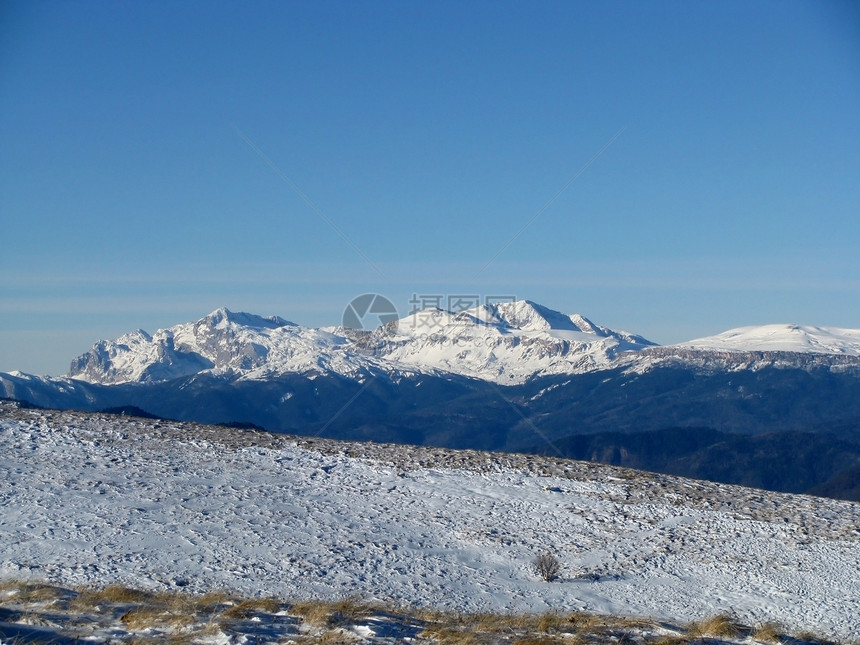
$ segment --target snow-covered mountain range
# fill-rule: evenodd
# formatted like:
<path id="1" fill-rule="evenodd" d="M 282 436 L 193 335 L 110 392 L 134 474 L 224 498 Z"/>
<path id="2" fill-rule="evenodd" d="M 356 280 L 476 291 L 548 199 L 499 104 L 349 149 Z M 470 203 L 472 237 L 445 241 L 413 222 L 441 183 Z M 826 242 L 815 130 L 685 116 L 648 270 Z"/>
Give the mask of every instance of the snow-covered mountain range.
<path id="1" fill-rule="evenodd" d="M 110 384 L 165 381 L 202 372 L 261 379 L 284 373 L 303 373 L 314 370 L 351 374 L 358 368 L 373 363 L 351 350 L 351 344 L 346 337 L 325 330 L 302 327 L 276 316 L 265 317 L 244 313 L 237 313 L 221 308 L 194 322 L 181 324 L 149 334 L 141 329 L 112 340 L 100 340 L 89 351 L 72 362 L 69 377 L 91 383 Z"/>
<path id="2" fill-rule="evenodd" d="M 538 375 L 582 373 L 609 366 L 623 353 L 654 345 L 642 337 L 597 326 L 580 315 L 565 315 L 527 301 L 478 307 L 456 313 L 436 309 L 422 311 L 368 333 L 340 327 L 317 329 L 299 326 L 276 316 L 265 317 L 219 309 L 195 322 L 180 324 L 150 335 L 141 329 L 113 340 L 101 340 L 87 353 L 73 360 L 69 374 L 70 378 L 104 384 L 162 381 L 202 372 L 224 374 L 250 379 L 264 379 L 288 373 L 329 372 L 351 377 L 370 371 L 439 373 L 446 372 L 507 384 L 516 384 Z"/>
<path id="3" fill-rule="evenodd" d="M 652 355 L 644 351 L 657 345 L 640 336 L 603 327 L 578 314 L 563 314 L 529 301 L 479 306 L 459 313 L 435 309 L 418 312 L 368 333 L 340 327 L 318 329 L 302 327 L 276 316 L 265 317 L 219 309 L 195 322 L 181 324 L 151 334 L 139 329 L 114 340 L 98 341 L 91 350 L 73 361 L 68 377 L 93 383 L 108 384 L 163 381 L 201 373 L 262 380 L 285 374 L 332 373 L 357 379 L 368 373 L 449 373 L 506 385 L 517 385 L 539 376 L 582 374 L 620 366 L 647 366 L 668 356 L 666 350 Z M 726 353 L 779 352 L 860 356 L 860 330 L 782 325 L 743 328 L 669 347 L 669 354 L 683 357 L 686 350 Z"/>

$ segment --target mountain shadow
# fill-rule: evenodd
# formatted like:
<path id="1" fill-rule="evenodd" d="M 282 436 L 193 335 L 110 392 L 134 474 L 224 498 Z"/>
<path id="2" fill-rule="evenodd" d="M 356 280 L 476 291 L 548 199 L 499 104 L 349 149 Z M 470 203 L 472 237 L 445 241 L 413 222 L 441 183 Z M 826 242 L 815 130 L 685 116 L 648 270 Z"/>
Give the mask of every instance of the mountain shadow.
<path id="1" fill-rule="evenodd" d="M 860 442 L 841 432 L 839 436 L 829 432 L 780 432 L 757 435 L 746 435 L 723 432 L 708 428 L 676 427 L 635 433 L 608 432 L 573 436 L 554 441 L 554 445 L 565 457 L 718 482 L 792 493 L 808 493 L 844 499 L 856 499 L 860 488 Z M 548 455 L 557 454 L 549 445 L 534 446 L 529 452 Z"/>

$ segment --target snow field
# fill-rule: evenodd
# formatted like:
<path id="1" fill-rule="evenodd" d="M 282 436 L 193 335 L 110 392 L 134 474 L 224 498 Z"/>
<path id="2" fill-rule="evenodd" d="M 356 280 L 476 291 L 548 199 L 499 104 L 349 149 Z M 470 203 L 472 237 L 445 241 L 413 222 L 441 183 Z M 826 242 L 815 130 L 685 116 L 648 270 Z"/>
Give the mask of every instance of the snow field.
<path id="1" fill-rule="evenodd" d="M 195 592 L 225 589 L 248 595 L 332 599 L 355 596 L 393 601 L 401 605 L 470 611 L 586 610 L 685 622 L 729 610 L 747 625 L 776 620 L 789 628 L 845 638 L 860 634 L 860 506 L 846 502 L 762 492 L 566 462 L 567 476 L 555 465 L 545 477 L 538 457 L 478 456 L 461 467 L 448 467 L 463 455 L 430 449 L 316 442 L 186 424 L 94 415 L 1 408 L 0 419 L 0 578 L 44 579 L 68 585 L 119 583 L 145 589 L 179 589 Z M 533 556 L 549 547 L 563 564 L 560 581 L 546 584 L 530 569 Z"/>

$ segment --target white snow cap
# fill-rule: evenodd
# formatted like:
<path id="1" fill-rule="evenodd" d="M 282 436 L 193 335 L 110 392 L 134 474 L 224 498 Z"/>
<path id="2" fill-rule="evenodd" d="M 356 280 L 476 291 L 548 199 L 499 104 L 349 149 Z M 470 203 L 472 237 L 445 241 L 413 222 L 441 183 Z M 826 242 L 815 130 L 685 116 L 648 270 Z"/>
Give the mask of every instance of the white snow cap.
<path id="1" fill-rule="evenodd" d="M 771 324 L 760 326 L 748 326 L 732 329 L 716 335 L 680 343 L 675 346 L 704 350 L 732 352 L 767 351 L 833 354 L 860 356 L 860 330 L 830 327 L 807 326 L 792 324 Z"/>
<path id="2" fill-rule="evenodd" d="M 388 360 L 420 370 L 439 370 L 503 384 L 520 384 L 536 376 L 584 373 L 607 367 L 623 352 L 639 350 L 654 344 L 639 336 L 598 326 L 579 314 L 564 314 L 527 300 L 488 304 L 455 313 L 435 308 L 418 312 L 399 320 L 394 330 L 376 330 L 380 341 L 378 355 Z"/>
<path id="3" fill-rule="evenodd" d="M 248 327 L 269 328 L 271 329 L 288 325 L 295 326 L 295 324 L 280 317 L 275 315 L 266 317 L 242 312 L 233 312 L 225 307 L 222 307 L 217 309 L 198 321 L 198 324 L 208 322 L 214 326 L 220 325 L 224 326 L 230 323 Z"/>

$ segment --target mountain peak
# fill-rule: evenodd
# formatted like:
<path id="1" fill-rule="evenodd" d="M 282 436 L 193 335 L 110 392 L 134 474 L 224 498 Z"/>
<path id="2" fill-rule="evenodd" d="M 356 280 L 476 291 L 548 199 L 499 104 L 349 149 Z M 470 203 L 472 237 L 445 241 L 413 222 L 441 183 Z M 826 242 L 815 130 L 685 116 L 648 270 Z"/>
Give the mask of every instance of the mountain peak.
<path id="1" fill-rule="evenodd" d="M 273 329 L 285 326 L 296 326 L 295 324 L 278 316 L 261 316 L 244 312 L 233 312 L 225 307 L 220 307 L 197 322 L 202 323 L 207 323 L 213 326 L 226 325 L 230 323 L 242 326 L 256 328 L 264 328 Z"/>
<path id="2" fill-rule="evenodd" d="M 640 349 L 654 344 L 644 338 L 598 326 L 578 314 L 564 314 L 528 300 L 489 303 L 455 313 L 434 308 L 415 313 L 400 320 L 395 328 L 377 330 L 376 335 L 380 344 L 373 350 L 376 356 L 391 362 L 419 369 L 440 370 L 505 384 L 521 383 L 540 375 L 578 373 L 592 371 L 609 365 L 623 352 Z"/>
<path id="3" fill-rule="evenodd" d="M 593 333 L 603 336 L 607 335 L 603 329 L 595 325 L 579 314 L 564 314 L 529 300 L 521 300 L 512 302 L 496 303 L 488 306 L 498 320 L 513 328 L 523 331 L 548 331 L 553 330 L 589 333 Z"/>

